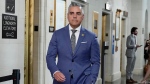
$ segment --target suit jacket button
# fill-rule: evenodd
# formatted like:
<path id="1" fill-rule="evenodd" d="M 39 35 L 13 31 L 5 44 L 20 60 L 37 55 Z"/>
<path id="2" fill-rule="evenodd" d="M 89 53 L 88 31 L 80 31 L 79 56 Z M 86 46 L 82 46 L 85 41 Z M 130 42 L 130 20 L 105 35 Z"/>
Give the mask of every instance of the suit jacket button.
<path id="1" fill-rule="evenodd" d="M 72 61 L 73 62 L 74 62 L 73 58 Z"/>

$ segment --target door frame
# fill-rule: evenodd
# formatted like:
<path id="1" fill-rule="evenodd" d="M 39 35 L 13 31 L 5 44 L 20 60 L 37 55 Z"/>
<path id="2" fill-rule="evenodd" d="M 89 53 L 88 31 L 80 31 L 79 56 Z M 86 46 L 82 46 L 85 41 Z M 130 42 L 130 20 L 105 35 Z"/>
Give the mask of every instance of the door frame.
<path id="1" fill-rule="evenodd" d="M 112 40 L 113 36 L 112 38 L 113 24 L 113 12 L 112 11 L 108 11 L 103 9 L 102 11 L 103 12 L 101 13 L 106 15 L 106 23 L 109 23 L 106 25 L 106 29 L 104 30 L 106 30 L 105 35 L 105 41 L 106 41 L 110 42 L 108 43 L 109 47 L 106 51 L 105 49 L 105 53 L 107 53 L 107 57 L 106 54 L 103 58 L 103 61 L 102 59 L 101 61 L 101 77 L 104 76 L 102 80 L 104 80 L 101 82 L 107 81 L 111 81 L 111 77 L 107 77 L 111 75 L 109 74 L 112 74 L 112 71 L 109 70 L 112 70 L 112 66 L 106 67 L 104 66 L 108 66 L 104 64 L 108 64 L 111 65 L 112 63 Z M 104 74 L 107 69 L 107 73 L 108 72 L 110 73 Z M 107 32 L 107 27 L 109 29 Z M 101 55 L 101 60 L 102 58 L 102 57 Z M 102 30 L 101 32 L 103 32 Z M 107 35 L 107 39 L 106 37 Z M 102 46 L 101 44 L 100 46 Z M 105 61 L 106 60 L 108 61 Z"/>
<path id="2" fill-rule="evenodd" d="M 126 71 L 125 67 L 126 69 L 126 58 L 125 54 L 126 47 L 126 43 L 122 43 L 125 42 L 126 42 L 127 32 L 126 33 L 127 27 L 127 17 L 122 16 L 121 21 L 121 36 L 120 41 L 121 39 L 120 46 L 121 46 L 120 49 L 121 49 L 120 54 L 120 71 L 123 76 L 126 72 L 125 69 Z M 122 20 L 124 20 L 124 27 L 122 27 L 123 25 L 122 24 Z M 124 34 L 123 32 L 124 30 Z M 123 51 L 124 53 L 122 53 Z M 122 41 L 123 40 L 125 41 Z"/>
<path id="3" fill-rule="evenodd" d="M 24 56 L 24 84 L 33 84 L 33 80 L 32 82 L 33 78 L 33 36 L 34 34 L 33 32 L 34 28 L 33 30 L 34 25 L 33 27 L 34 23 L 34 0 L 26 0 L 25 3 L 25 42 L 24 47 L 25 51 Z"/>

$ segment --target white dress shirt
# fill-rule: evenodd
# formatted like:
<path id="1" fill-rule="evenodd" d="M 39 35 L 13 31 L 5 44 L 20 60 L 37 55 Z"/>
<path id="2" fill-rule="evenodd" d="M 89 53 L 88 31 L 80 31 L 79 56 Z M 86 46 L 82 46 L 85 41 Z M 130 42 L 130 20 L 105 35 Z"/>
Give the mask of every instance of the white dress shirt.
<path id="1" fill-rule="evenodd" d="M 74 29 L 76 30 L 78 31 L 75 32 L 76 40 L 76 45 L 79 37 L 81 26 L 81 25 L 78 27 Z M 69 30 L 70 38 L 71 40 L 72 31 L 70 30 L 74 30 L 73 29 L 69 24 Z"/>
<path id="2" fill-rule="evenodd" d="M 135 42 L 136 40 L 135 44 L 137 45 L 137 36 L 135 34 Z"/>

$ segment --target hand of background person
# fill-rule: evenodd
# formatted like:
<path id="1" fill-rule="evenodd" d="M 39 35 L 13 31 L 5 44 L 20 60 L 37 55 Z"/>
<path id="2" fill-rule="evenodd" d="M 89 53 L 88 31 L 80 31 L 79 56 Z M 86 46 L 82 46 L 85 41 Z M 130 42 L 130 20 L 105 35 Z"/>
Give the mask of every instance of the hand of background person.
<path id="1" fill-rule="evenodd" d="M 54 75 L 54 78 L 59 82 L 64 82 L 66 78 L 65 78 L 64 74 L 59 71 L 60 72 L 56 72 Z"/>
<path id="2" fill-rule="evenodd" d="M 145 50 L 148 50 L 148 47 L 146 47 Z"/>
<path id="3" fill-rule="evenodd" d="M 146 80 L 142 80 L 141 83 L 142 84 L 146 84 Z"/>
<path id="4" fill-rule="evenodd" d="M 136 48 L 143 46 L 141 45 L 136 45 Z"/>

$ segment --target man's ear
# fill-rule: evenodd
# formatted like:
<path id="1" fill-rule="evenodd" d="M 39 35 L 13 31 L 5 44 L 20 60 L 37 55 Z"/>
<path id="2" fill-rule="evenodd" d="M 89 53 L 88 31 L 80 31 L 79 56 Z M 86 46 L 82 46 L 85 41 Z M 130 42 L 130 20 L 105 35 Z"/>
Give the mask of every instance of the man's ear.
<path id="1" fill-rule="evenodd" d="M 69 13 L 67 13 L 67 19 L 69 17 Z"/>
<path id="2" fill-rule="evenodd" d="M 82 19 L 84 19 L 84 15 L 83 13 Z"/>

